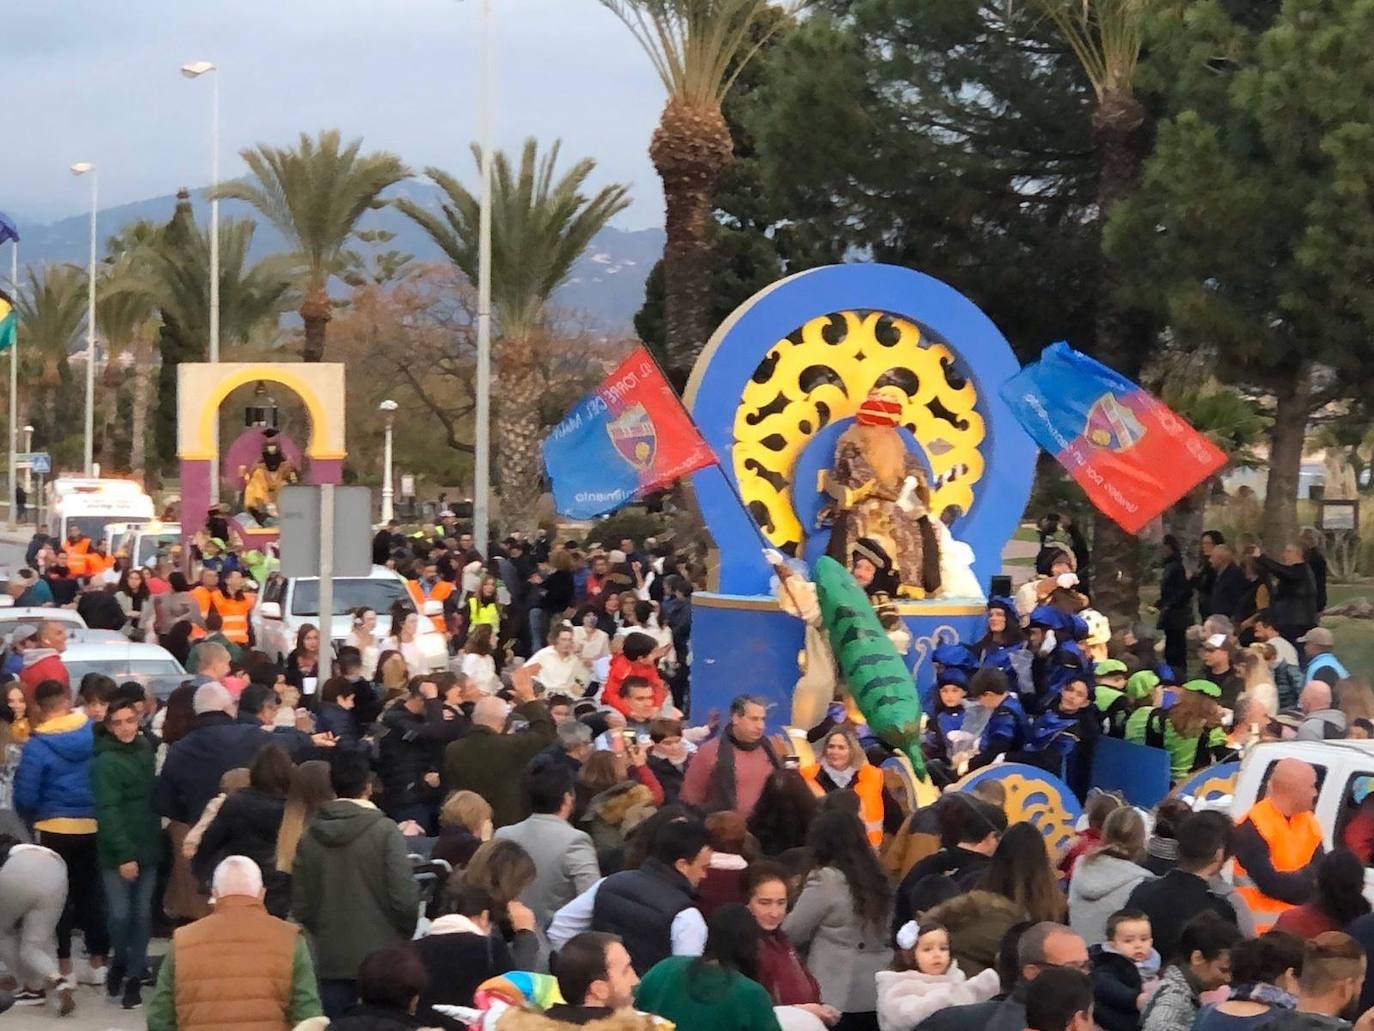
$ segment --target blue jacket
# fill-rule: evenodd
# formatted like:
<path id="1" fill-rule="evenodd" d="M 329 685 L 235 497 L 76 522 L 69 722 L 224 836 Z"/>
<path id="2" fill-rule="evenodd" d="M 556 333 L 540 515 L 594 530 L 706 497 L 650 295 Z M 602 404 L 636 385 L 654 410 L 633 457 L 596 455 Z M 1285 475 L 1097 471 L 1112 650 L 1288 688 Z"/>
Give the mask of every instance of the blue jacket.
<path id="1" fill-rule="evenodd" d="M 75 711 L 38 725 L 23 750 L 14 781 L 15 809 L 30 823 L 58 817 L 94 819 L 95 809 L 90 782 L 90 768 L 94 754 L 93 727 L 83 711 Z"/>
<path id="2" fill-rule="evenodd" d="M 1327 652 L 1319 654 L 1311 659 L 1306 669 L 1305 676 L 1307 681 L 1318 679 L 1317 674 L 1323 670 L 1328 669 L 1332 670 L 1339 681 L 1349 678 L 1349 672 L 1334 654 Z"/>
<path id="3" fill-rule="evenodd" d="M 983 731 L 979 744 L 979 755 L 990 761 L 998 755 L 1024 749 L 1030 736 L 1029 723 L 1017 695 L 1009 694 L 1004 702 L 993 711 Z"/>
<path id="4" fill-rule="evenodd" d="M 272 741 L 282 742 L 257 724 L 236 723 L 225 713 L 207 713 L 197 716 L 191 731 L 169 748 L 156 787 L 155 797 L 159 814 L 189 825 L 195 824 L 209 800 L 218 794 L 220 778 L 230 769 L 250 766 L 258 751 Z"/>
<path id="5" fill-rule="evenodd" d="M 937 704 L 928 721 L 925 743 L 926 754 L 933 758 L 948 758 L 948 734 L 961 729 L 965 721 L 967 713 L 966 707 L 961 705 L 953 709 Z"/>

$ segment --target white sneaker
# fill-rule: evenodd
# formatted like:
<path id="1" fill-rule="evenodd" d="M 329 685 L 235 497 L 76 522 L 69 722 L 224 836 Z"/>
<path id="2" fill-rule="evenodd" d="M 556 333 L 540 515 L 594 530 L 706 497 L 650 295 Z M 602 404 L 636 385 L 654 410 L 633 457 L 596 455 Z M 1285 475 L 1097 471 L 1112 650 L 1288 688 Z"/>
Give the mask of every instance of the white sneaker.
<path id="1" fill-rule="evenodd" d="M 76 984 L 102 987 L 105 985 L 107 970 L 104 965 L 97 968 L 91 966 L 89 960 L 82 958 L 73 961 L 73 970 L 72 979 Z"/>

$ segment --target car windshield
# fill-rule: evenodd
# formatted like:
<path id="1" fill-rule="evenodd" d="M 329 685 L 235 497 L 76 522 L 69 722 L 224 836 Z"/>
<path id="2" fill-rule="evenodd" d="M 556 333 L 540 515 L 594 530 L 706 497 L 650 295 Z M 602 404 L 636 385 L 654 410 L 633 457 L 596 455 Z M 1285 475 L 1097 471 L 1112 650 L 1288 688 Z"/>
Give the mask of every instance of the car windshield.
<path id="1" fill-rule="evenodd" d="M 68 661 L 64 663 L 68 670 L 72 683 L 76 684 L 88 673 L 98 673 L 109 677 L 119 684 L 132 681 L 151 688 L 159 699 L 164 699 L 189 677 L 173 659 L 121 659 L 108 660 Z"/>
<path id="2" fill-rule="evenodd" d="M 124 516 L 104 515 L 88 515 L 86 516 L 69 516 L 65 518 L 64 534 L 69 533 L 73 527 L 79 527 L 85 535 L 95 543 L 107 538 L 106 527 L 111 523 L 118 522 L 127 523 L 131 525 L 142 521 Z"/>
<path id="3" fill-rule="evenodd" d="M 333 578 L 333 615 L 342 615 L 360 607 L 370 608 L 380 614 L 388 611 L 396 600 L 402 600 L 408 608 L 414 609 L 400 580 L 389 578 Z M 301 616 L 319 616 L 319 580 L 297 580 L 292 593 L 291 614 Z"/>
<path id="4" fill-rule="evenodd" d="M 160 549 L 168 549 L 179 542 L 179 535 L 174 533 L 161 533 L 156 535 L 146 533 L 139 541 L 138 555 L 133 559 L 134 564 L 141 566 L 149 566 Z"/>

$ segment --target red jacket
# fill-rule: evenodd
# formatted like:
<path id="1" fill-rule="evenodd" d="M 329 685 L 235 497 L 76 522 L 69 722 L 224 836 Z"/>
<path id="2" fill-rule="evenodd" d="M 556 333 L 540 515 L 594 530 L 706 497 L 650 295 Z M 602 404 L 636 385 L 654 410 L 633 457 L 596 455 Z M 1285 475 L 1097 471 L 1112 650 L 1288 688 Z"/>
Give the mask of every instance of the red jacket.
<path id="1" fill-rule="evenodd" d="M 69 674 L 58 653 L 49 649 L 48 653 L 30 665 L 25 665 L 19 676 L 30 713 L 36 713 L 35 688 L 42 682 L 49 679 L 58 681 L 70 690 L 71 686 Z"/>
<path id="2" fill-rule="evenodd" d="M 757 980 L 768 992 L 775 1005 L 794 1005 L 817 1004 L 821 1002 L 819 986 L 815 978 L 805 966 L 789 940 L 779 931 L 761 934 L 757 966 Z"/>
<path id="3" fill-rule="evenodd" d="M 646 661 L 633 662 L 622 655 L 617 655 L 612 658 L 607 679 L 602 691 L 602 702 L 627 716 L 629 712 L 628 706 L 621 693 L 622 682 L 629 676 L 641 677 L 649 681 L 654 690 L 654 705 L 656 710 L 661 709 L 668 693 L 654 664 Z"/>

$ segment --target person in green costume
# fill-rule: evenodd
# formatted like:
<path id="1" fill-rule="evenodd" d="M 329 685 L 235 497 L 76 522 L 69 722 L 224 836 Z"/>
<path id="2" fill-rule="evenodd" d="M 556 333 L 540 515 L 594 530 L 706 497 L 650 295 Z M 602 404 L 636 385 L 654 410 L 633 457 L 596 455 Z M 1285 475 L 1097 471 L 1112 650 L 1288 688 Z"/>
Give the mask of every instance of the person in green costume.
<path id="1" fill-rule="evenodd" d="M 1167 710 L 1157 706 L 1144 707 L 1135 711 L 1127 721 L 1126 740 L 1163 749 L 1170 755 L 1171 779 L 1175 782 L 1185 779 L 1190 773 L 1211 765 L 1217 755 L 1226 749 L 1226 737 L 1221 725 L 1222 711 L 1215 700 L 1221 692 L 1216 684 L 1205 680 L 1192 680 L 1185 683 L 1175 703 Z"/>
<path id="2" fill-rule="evenodd" d="M 1094 707 L 1105 717 L 1107 732 L 1110 736 L 1121 737 L 1131 709 L 1125 690 L 1127 671 L 1125 663 L 1115 659 L 1106 659 L 1096 663 L 1094 670 L 1095 685 L 1094 692 Z"/>

